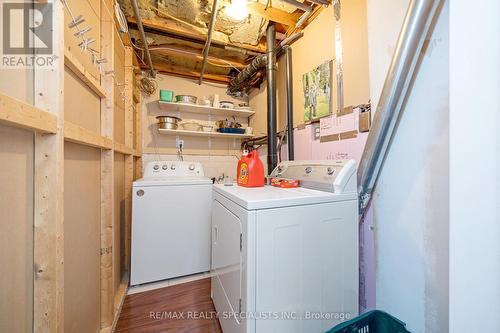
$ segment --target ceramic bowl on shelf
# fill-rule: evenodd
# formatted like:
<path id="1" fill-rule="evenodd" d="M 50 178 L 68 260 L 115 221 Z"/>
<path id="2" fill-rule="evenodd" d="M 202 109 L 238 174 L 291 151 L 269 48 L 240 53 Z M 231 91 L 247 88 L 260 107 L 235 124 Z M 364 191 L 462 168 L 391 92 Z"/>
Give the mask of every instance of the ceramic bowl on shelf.
<path id="1" fill-rule="evenodd" d="M 197 98 L 196 96 L 188 95 L 177 95 L 176 94 L 175 99 L 177 103 L 196 104 L 197 102 Z"/>
<path id="2" fill-rule="evenodd" d="M 203 130 L 203 126 L 196 122 L 188 122 L 180 124 L 181 129 L 189 131 L 201 131 Z"/>
<path id="3" fill-rule="evenodd" d="M 212 132 L 213 130 L 213 126 L 203 125 L 203 132 Z"/>
<path id="4" fill-rule="evenodd" d="M 234 103 L 229 101 L 221 101 L 220 104 L 220 108 L 231 109 L 235 108 L 234 107 Z"/>

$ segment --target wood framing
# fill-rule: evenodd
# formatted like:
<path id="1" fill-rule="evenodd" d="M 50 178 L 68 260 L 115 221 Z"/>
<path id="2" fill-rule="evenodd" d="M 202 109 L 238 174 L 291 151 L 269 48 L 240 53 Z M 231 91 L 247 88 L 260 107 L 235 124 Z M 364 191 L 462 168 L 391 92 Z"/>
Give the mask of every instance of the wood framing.
<path id="1" fill-rule="evenodd" d="M 133 155 L 135 154 L 135 150 L 133 148 L 119 142 L 114 141 L 113 148 L 116 152 L 121 153 L 125 155 Z"/>
<path id="2" fill-rule="evenodd" d="M 71 142 L 89 146 L 97 148 L 108 149 L 113 149 L 113 143 L 112 139 L 102 136 L 89 130 L 85 128 L 72 123 L 68 121 L 64 121 L 64 136 L 65 140 Z"/>
<path id="3" fill-rule="evenodd" d="M 50 133 L 54 134 L 57 133 L 57 116 L 51 113 L 42 110 L 31 105 L 8 96 L 0 92 L 0 123 L 10 126 L 33 130 L 43 133 Z"/>
<path id="4" fill-rule="evenodd" d="M 114 201 L 114 150 L 101 150 L 101 203 L 100 244 L 100 299 L 101 327 L 102 331 L 110 331 L 114 320 L 114 298 L 113 273 L 113 254 L 114 234 L 113 229 L 114 213 L 113 209 Z M 114 138 L 114 76 L 110 75 L 104 75 L 101 79 L 101 84 L 105 92 L 106 97 L 101 99 L 101 135 L 111 140 Z M 114 21 L 109 10 L 101 11 L 101 56 L 109 59 L 105 65 L 105 70 L 109 72 L 114 71 Z"/>
<path id="5" fill-rule="evenodd" d="M 182 48 L 177 46 L 165 45 L 160 45 L 157 47 L 161 47 L 161 49 L 155 49 L 155 47 L 151 47 L 151 53 L 169 56 L 179 56 L 194 59 L 199 61 L 203 60 L 203 54 L 202 56 L 201 51 L 194 48 L 188 48 L 186 47 Z M 207 60 L 217 65 L 229 66 L 233 66 L 236 68 L 242 69 L 247 66 L 243 63 L 228 59 L 213 57 L 215 56 L 207 56 Z"/>
<path id="6" fill-rule="evenodd" d="M 161 73 L 173 76 L 181 77 L 186 78 L 190 78 L 199 79 L 200 73 L 196 71 L 183 70 L 179 70 L 177 67 L 169 65 L 161 64 L 155 64 L 155 70 Z M 206 73 L 204 76 L 204 81 L 212 82 L 217 83 L 226 84 L 229 82 L 230 78 L 226 76 L 211 74 Z M 145 70 L 148 66 L 142 66 Z"/>
<path id="7" fill-rule="evenodd" d="M 101 86 L 98 80 L 92 76 L 78 60 L 73 56 L 69 50 L 65 49 L 64 52 L 64 62 L 65 66 L 69 69 L 78 77 L 93 91 L 101 98 L 106 97 L 106 92 Z"/>
<path id="8" fill-rule="evenodd" d="M 298 32 L 302 31 L 323 11 L 324 7 L 320 5 L 318 5 L 314 7 L 313 11 L 309 17 L 300 28 L 296 28 L 295 25 L 291 26 L 287 29 L 286 36 L 290 36 Z"/>
<path id="9" fill-rule="evenodd" d="M 125 47 L 125 97 L 125 145 L 128 147 L 134 147 L 134 119 L 135 109 L 133 101 L 134 80 L 133 55 L 132 47 Z M 125 166 L 124 170 L 125 182 L 125 231 L 124 229 L 125 239 L 124 249 L 125 255 L 125 271 L 130 273 L 131 243 L 131 226 L 132 204 L 132 184 L 134 177 L 134 158 L 133 154 L 125 155 Z"/>
<path id="10" fill-rule="evenodd" d="M 248 8 L 249 12 L 262 17 L 270 21 L 283 24 L 287 26 L 295 26 L 298 19 L 296 15 L 271 7 L 266 8 L 266 5 L 258 2 L 248 2 Z"/>
<path id="11" fill-rule="evenodd" d="M 58 333 L 64 331 L 64 187 L 64 107 L 63 94 L 64 72 L 64 14 L 62 2 L 56 1 L 53 5 L 52 19 L 54 23 L 53 36 L 53 53 L 55 57 L 53 68 L 48 69 L 34 68 L 34 107 L 45 110 L 57 118 L 56 125 L 57 129 L 55 134 L 35 133 L 34 218 L 34 315 L 33 332 L 53 332 Z"/>

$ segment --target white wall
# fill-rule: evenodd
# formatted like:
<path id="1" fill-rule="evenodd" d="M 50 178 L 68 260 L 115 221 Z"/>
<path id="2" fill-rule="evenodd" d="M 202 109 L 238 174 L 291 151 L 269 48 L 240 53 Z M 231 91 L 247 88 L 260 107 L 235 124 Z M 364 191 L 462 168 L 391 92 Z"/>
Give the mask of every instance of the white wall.
<path id="1" fill-rule="evenodd" d="M 500 165 L 499 154 L 500 150 L 499 83 L 500 65 L 500 22 L 498 18 L 500 11 L 500 2 L 496 0 L 488 0 L 473 3 L 466 1 L 450 1 L 450 189 L 450 332 L 456 333 L 467 332 L 500 332 L 500 243 L 499 210 L 500 202 L 499 183 Z"/>
<path id="2" fill-rule="evenodd" d="M 448 76 L 448 8 L 446 3 L 440 13 L 433 32 L 421 57 L 421 63 L 382 171 L 373 198 L 376 253 L 376 307 L 392 314 L 407 323 L 408 329 L 413 332 L 448 332 L 448 163 L 448 108 L 449 83 Z M 375 106 L 378 101 L 386 73 L 409 1 L 379 0 L 368 0 L 368 22 L 371 95 Z"/>

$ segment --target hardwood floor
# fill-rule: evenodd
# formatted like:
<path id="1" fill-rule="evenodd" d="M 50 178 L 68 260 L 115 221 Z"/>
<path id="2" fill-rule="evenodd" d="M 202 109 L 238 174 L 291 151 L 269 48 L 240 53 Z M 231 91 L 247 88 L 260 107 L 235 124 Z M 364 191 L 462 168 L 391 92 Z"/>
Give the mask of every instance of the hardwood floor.
<path id="1" fill-rule="evenodd" d="M 141 333 L 222 333 L 219 323 L 215 315 L 215 309 L 210 296 L 210 278 L 199 280 L 126 296 L 118 322 L 114 332 Z"/>

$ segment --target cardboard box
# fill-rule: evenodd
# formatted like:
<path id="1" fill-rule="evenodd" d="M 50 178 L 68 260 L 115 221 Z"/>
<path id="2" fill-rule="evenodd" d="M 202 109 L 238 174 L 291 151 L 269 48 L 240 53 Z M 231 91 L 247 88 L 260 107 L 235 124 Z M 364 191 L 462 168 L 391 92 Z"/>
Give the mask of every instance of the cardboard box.
<path id="1" fill-rule="evenodd" d="M 367 132 L 370 130 L 371 126 L 371 111 L 366 111 L 368 112 L 361 112 L 359 115 L 359 132 Z"/>

